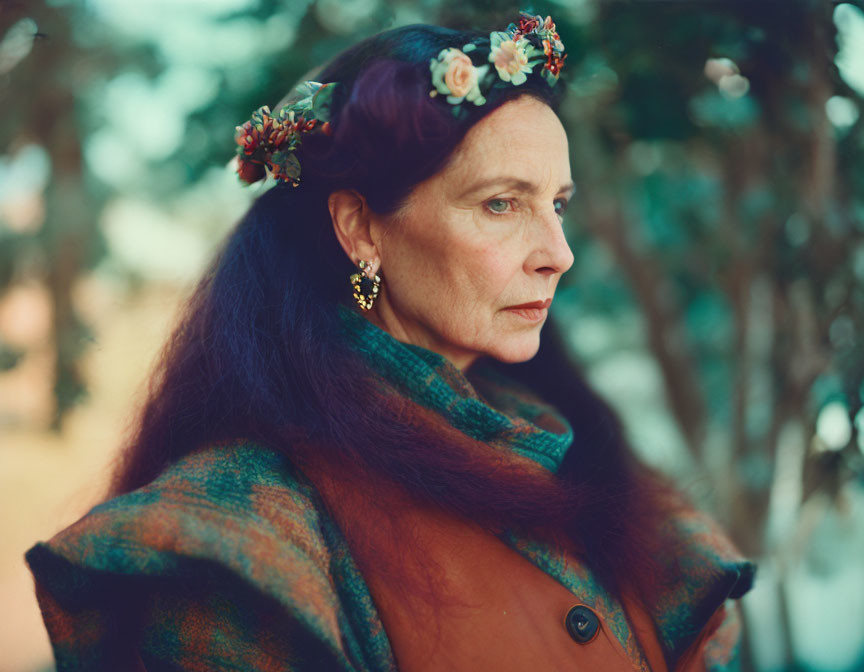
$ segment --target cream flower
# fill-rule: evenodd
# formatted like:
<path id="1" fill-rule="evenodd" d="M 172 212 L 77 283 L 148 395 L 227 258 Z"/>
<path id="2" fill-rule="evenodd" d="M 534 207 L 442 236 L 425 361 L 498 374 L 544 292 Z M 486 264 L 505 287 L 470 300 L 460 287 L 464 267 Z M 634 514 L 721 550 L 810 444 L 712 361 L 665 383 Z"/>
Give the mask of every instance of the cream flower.
<path id="1" fill-rule="evenodd" d="M 477 105 L 481 105 L 486 102 L 484 97 L 480 94 L 478 83 L 487 70 L 488 66 L 475 67 L 467 54 L 456 48 L 449 48 L 441 51 L 436 59 L 430 59 L 430 69 L 432 73 L 432 82 L 435 90 L 429 93 L 434 96 L 438 93 L 447 95 L 447 101 L 452 104 L 459 104 L 465 99 Z"/>
<path id="2" fill-rule="evenodd" d="M 493 63 L 501 80 L 516 85 L 524 83 L 527 79 L 526 73 L 531 73 L 533 64 L 529 66 L 529 60 L 534 50 L 529 41 L 521 37 L 514 42 L 507 33 L 495 32 L 490 35 L 491 48 L 488 60 Z"/>
<path id="3" fill-rule="evenodd" d="M 477 77 L 475 69 L 469 57 L 462 52 L 458 52 L 451 58 L 445 75 L 444 80 L 452 95 L 456 97 L 463 97 L 477 84 Z"/>

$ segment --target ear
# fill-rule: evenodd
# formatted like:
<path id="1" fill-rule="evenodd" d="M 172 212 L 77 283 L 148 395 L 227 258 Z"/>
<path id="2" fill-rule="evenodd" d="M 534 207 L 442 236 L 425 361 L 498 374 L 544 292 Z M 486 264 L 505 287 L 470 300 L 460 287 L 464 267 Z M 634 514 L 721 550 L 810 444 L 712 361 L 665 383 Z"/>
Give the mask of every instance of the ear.
<path id="1" fill-rule="evenodd" d="M 342 189 L 332 192 L 328 198 L 328 206 L 337 239 L 344 250 L 355 265 L 361 260 L 373 261 L 373 270 L 380 256 L 379 251 L 372 237 L 371 232 L 374 215 L 362 195 L 355 190 Z"/>

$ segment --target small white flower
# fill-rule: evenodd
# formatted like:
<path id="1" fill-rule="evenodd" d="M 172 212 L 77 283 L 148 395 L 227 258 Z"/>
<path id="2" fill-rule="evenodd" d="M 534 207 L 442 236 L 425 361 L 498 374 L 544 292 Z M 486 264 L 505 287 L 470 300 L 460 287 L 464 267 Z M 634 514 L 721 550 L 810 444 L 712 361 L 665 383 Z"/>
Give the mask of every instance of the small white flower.
<path id="1" fill-rule="evenodd" d="M 535 50 L 527 39 L 520 37 L 517 41 L 512 40 L 510 35 L 504 32 L 492 32 L 490 36 L 491 49 L 489 56 L 489 60 L 495 67 L 501 80 L 516 85 L 524 83 L 532 70 L 532 65 L 529 65 L 529 59 Z"/>

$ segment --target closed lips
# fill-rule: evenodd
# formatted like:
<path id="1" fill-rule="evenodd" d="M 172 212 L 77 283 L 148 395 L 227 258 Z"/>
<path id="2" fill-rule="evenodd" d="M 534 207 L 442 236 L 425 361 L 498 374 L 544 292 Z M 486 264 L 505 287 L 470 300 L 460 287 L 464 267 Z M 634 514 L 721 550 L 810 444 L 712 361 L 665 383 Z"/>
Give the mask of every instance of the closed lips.
<path id="1" fill-rule="evenodd" d="M 529 303 L 521 304 L 508 307 L 507 309 L 541 309 L 548 308 L 551 303 L 552 299 L 547 299 L 544 301 L 537 301 Z"/>

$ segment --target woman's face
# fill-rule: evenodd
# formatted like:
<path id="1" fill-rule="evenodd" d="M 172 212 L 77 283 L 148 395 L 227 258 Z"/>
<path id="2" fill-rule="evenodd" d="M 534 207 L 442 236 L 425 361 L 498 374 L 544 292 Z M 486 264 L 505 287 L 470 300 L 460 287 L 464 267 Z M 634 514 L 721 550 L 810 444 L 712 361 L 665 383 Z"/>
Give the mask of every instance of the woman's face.
<path id="1" fill-rule="evenodd" d="M 419 345 L 443 355 L 463 371 L 482 354 L 507 362 L 526 361 L 536 354 L 547 310 L 514 311 L 511 306 L 552 299 L 560 277 L 575 260 L 562 230 L 562 214 L 572 193 L 567 134 L 556 115 L 548 106 L 527 95 L 502 105 L 470 129 L 447 168 L 417 186 L 398 215 L 371 221 L 370 232 L 380 263 L 375 264 L 382 279 L 380 294 L 367 317 L 401 341 Z"/>

